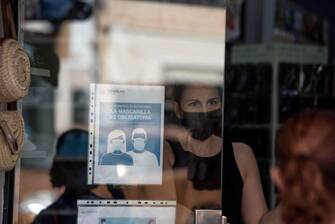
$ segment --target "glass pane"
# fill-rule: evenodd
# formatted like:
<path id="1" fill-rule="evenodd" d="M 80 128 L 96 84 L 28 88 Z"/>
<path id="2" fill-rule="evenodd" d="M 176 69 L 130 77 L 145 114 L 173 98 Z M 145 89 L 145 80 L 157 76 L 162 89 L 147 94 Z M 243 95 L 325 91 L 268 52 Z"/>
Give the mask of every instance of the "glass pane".
<path id="1" fill-rule="evenodd" d="M 84 1 L 79 5 L 42 5 L 45 14 L 37 14 L 33 7 L 28 7 L 25 23 L 25 46 L 31 58 L 33 79 L 31 91 L 23 102 L 23 112 L 26 123 L 26 142 L 21 162 L 19 192 L 18 223 L 25 223 L 75 223 L 125 223 L 194 223 L 197 216 L 200 223 L 216 223 L 221 221 L 222 150 L 224 145 L 222 135 L 224 62 L 225 54 L 225 9 L 222 3 L 207 4 L 182 2 L 130 1 L 113 0 L 92 2 Z M 65 16 L 70 7 L 70 14 Z"/>

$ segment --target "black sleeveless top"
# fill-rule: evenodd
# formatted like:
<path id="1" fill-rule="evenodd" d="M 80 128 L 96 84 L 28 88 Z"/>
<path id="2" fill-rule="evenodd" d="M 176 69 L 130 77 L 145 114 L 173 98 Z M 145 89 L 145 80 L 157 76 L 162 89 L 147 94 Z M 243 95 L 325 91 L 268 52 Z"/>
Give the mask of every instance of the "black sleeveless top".
<path id="1" fill-rule="evenodd" d="M 222 193 L 222 214 L 227 217 L 230 224 L 238 224 L 242 223 L 241 211 L 241 207 L 243 184 L 243 180 L 237 165 L 234 154 L 232 143 L 225 140 L 223 152 L 211 157 L 206 158 L 204 157 L 199 157 L 182 149 L 182 146 L 177 142 L 169 142 L 175 157 L 175 161 L 173 165 L 173 169 L 188 167 L 188 171 L 187 176 L 188 180 L 192 181 L 193 187 L 198 190 L 219 190 L 221 187 Z M 220 177 L 222 172 L 222 178 Z"/>

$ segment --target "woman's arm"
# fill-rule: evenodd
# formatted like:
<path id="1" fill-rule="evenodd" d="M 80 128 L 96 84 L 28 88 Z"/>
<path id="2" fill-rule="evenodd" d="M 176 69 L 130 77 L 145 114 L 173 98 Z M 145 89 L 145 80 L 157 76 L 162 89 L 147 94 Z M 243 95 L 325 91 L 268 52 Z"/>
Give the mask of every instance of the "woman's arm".
<path id="1" fill-rule="evenodd" d="M 265 215 L 260 223 L 263 224 L 283 224 L 284 222 L 282 221 L 281 214 L 281 208 L 280 204 L 272 210 L 270 211 Z"/>
<path id="2" fill-rule="evenodd" d="M 234 143 L 234 153 L 236 160 L 238 166 L 244 182 L 242 200 L 242 212 L 243 218 L 246 224 L 258 224 L 266 213 L 268 209 L 266 204 L 262 187 L 260 179 L 260 176 L 256 160 L 253 153 L 251 148 L 248 145 L 240 143 Z"/>
<path id="3" fill-rule="evenodd" d="M 147 200 L 176 200 L 176 189 L 174 180 L 174 176 L 172 168 L 172 163 L 174 158 L 172 153 L 172 149 L 171 148 L 167 142 L 164 142 L 163 159 L 163 174 L 162 185 L 153 185 L 143 186 L 144 192 L 143 194 L 145 195 Z"/>

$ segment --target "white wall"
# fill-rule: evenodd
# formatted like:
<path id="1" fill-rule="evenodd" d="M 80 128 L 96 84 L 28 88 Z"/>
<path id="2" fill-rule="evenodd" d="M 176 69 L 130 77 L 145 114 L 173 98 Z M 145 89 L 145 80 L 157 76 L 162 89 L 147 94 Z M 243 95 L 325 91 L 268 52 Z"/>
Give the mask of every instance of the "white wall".
<path id="1" fill-rule="evenodd" d="M 225 48 L 225 37 L 201 37 L 194 35 L 189 35 L 167 34 L 157 32 L 139 31 L 128 29 L 121 27 L 114 27 L 106 38 L 103 51 L 99 55 L 99 81 L 103 82 L 122 83 L 145 84 L 162 84 L 181 81 L 185 81 L 206 82 L 210 81 L 223 83 L 223 79 Z M 167 72 L 172 70 L 174 72 Z"/>

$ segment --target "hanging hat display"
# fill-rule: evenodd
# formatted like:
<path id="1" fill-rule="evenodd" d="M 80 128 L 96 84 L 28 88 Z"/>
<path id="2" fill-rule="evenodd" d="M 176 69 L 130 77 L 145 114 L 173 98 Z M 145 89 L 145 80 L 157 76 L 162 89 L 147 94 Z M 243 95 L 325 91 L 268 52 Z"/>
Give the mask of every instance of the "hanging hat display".
<path id="1" fill-rule="evenodd" d="M 1 40 L 0 47 L 0 103 L 8 103 L 7 108 L 13 110 L 4 111 L 0 111 L 0 171 L 8 171 L 14 168 L 21 155 L 24 141 L 24 121 L 21 112 L 17 110 L 17 101 L 27 95 L 30 85 L 31 80 L 30 73 L 30 64 L 29 59 L 24 49 L 16 39 L 17 38 L 13 14 L 11 8 L 10 1 L 1 0 L 1 7 L 3 18 L 3 29 L 5 36 L 5 38 Z"/>
<path id="2" fill-rule="evenodd" d="M 29 88 L 31 80 L 30 73 L 30 64 L 29 59 L 25 51 L 21 46 L 17 40 L 11 39 L 7 39 L 1 44 L 0 49 L 0 102 L 12 102 L 22 98 L 27 95 Z"/>
<path id="3" fill-rule="evenodd" d="M 7 171 L 13 169 L 15 165 L 21 154 L 23 144 L 24 134 L 24 122 L 22 117 L 19 112 L 15 111 L 2 111 L 0 114 L 0 170 Z"/>

